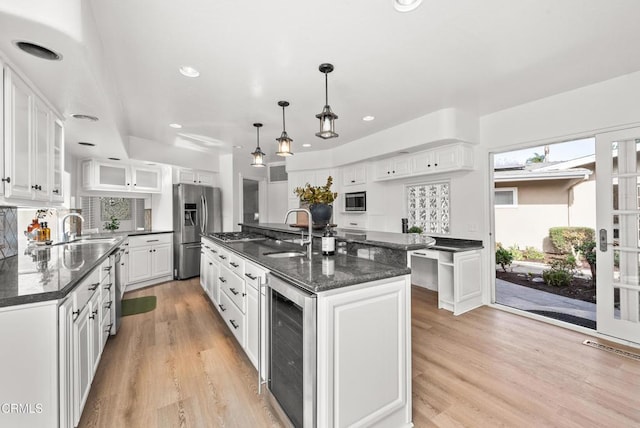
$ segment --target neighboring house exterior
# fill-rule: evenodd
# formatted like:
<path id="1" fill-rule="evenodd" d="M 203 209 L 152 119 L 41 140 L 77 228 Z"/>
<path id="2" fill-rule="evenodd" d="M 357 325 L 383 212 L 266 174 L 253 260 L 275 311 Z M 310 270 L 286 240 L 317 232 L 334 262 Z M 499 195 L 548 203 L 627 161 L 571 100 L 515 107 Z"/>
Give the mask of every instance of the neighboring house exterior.
<path id="1" fill-rule="evenodd" d="M 494 205 L 496 242 L 501 244 L 506 248 L 516 245 L 521 249 L 531 246 L 546 252 L 553 252 L 554 249 L 549 240 L 549 228 L 561 226 L 576 226 L 596 228 L 595 156 L 586 156 L 572 161 L 532 163 L 525 165 L 506 167 L 498 167 L 494 169 L 495 196 Z"/>

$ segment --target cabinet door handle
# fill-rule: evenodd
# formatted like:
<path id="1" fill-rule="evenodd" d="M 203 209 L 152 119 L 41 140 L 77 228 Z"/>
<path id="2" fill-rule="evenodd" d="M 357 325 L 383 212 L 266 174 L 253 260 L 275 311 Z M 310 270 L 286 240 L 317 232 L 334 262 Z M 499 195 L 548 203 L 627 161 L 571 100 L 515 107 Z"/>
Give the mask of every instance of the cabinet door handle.
<path id="1" fill-rule="evenodd" d="M 426 255 L 425 253 L 415 252 L 414 255 L 426 256 Z"/>
<path id="2" fill-rule="evenodd" d="M 97 314 L 98 312 L 97 308 L 96 310 L 92 311 L 92 316 L 91 314 L 88 318 L 93 320 Z"/>
<path id="3" fill-rule="evenodd" d="M 111 332 L 111 328 L 113 325 L 113 323 L 111 323 L 110 325 L 109 323 L 107 330 L 106 328 L 105 333 L 109 333 Z"/>
<path id="4" fill-rule="evenodd" d="M 239 265 L 233 262 L 229 262 L 231 263 L 229 264 L 235 268 L 239 267 Z"/>
<path id="5" fill-rule="evenodd" d="M 217 251 L 213 249 L 211 249 L 211 252 L 215 254 L 216 252 L 217 254 Z"/>
<path id="6" fill-rule="evenodd" d="M 97 287 L 101 284 L 98 282 L 93 284 L 92 284 L 88 287 L 89 291 L 93 291 L 97 289 Z"/>
<path id="7" fill-rule="evenodd" d="M 145 242 L 159 242 L 159 239 L 153 239 L 152 240 L 148 240 Z"/>
<path id="8" fill-rule="evenodd" d="M 55 189 L 51 191 L 54 192 L 52 193 L 59 194 L 59 190 L 57 189 Z"/>
<path id="9" fill-rule="evenodd" d="M 2 182 L 11 183 L 11 181 L 10 177 L 5 177 L 7 178 L 2 178 L 1 180 Z"/>
<path id="10" fill-rule="evenodd" d="M 245 276 L 252 280 L 258 279 L 257 278 L 257 277 L 249 273 L 245 273 Z"/>
<path id="11" fill-rule="evenodd" d="M 234 329 L 238 329 L 239 325 L 237 324 L 236 324 L 235 320 L 231 320 L 229 321 L 230 323 L 234 328 Z"/>
<path id="12" fill-rule="evenodd" d="M 222 304 L 217 305 L 219 306 L 220 310 L 224 312 L 225 310 L 226 312 L 226 310 Z"/>
<path id="13" fill-rule="evenodd" d="M 77 311 L 72 311 L 72 316 L 74 321 L 79 315 L 80 311 L 81 310 L 75 310 Z"/>
<path id="14" fill-rule="evenodd" d="M 226 283 L 227 282 L 225 278 L 223 277 L 219 277 L 219 279 L 222 283 Z"/>
<path id="15" fill-rule="evenodd" d="M 109 283 L 108 285 L 103 288 L 106 290 L 110 290 L 112 286 L 112 283 Z"/>
<path id="16" fill-rule="evenodd" d="M 105 308 L 106 309 L 110 309 L 112 305 L 112 301 L 108 301 L 107 303 L 106 301 Z"/>
<path id="17" fill-rule="evenodd" d="M 112 269 L 112 266 L 108 266 L 103 269 L 108 272 Z"/>
<path id="18" fill-rule="evenodd" d="M 226 256 L 220 255 L 219 254 L 219 258 L 223 260 L 227 259 L 226 258 Z"/>
<path id="19" fill-rule="evenodd" d="M 351 183 L 355 183 L 355 180 L 351 180 Z"/>
<path id="20" fill-rule="evenodd" d="M 348 224 L 352 225 L 357 226 L 357 223 L 351 222 Z"/>
<path id="21" fill-rule="evenodd" d="M 238 295 L 240 293 L 236 291 L 235 288 L 229 288 L 229 289 L 234 295 Z"/>
<path id="22" fill-rule="evenodd" d="M 211 262 L 209 262 L 209 265 L 213 265 L 213 263 Z"/>

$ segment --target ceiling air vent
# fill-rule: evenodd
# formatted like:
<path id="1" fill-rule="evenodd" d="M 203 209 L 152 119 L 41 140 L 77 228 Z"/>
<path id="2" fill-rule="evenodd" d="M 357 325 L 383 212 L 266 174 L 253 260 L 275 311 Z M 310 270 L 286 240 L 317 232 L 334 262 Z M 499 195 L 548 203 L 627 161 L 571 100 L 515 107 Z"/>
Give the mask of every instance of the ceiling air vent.
<path id="1" fill-rule="evenodd" d="M 282 182 L 288 182 L 288 175 L 286 169 L 286 164 L 282 163 L 269 164 L 269 183 Z"/>

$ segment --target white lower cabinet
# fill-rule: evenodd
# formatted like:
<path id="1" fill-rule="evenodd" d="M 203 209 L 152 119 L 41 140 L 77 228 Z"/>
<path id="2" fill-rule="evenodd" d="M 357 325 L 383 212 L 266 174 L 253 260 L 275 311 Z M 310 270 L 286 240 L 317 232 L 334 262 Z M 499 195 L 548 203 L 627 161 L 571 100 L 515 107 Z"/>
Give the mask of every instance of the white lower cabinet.
<path id="1" fill-rule="evenodd" d="M 138 288 L 173 279 L 173 238 L 171 233 L 164 233 L 160 234 L 154 234 L 134 236 L 129 237 L 128 256 L 128 270 L 127 290 L 132 290 Z"/>
<path id="2" fill-rule="evenodd" d="M 400 277 L 390 278 L 321 293 L 317 297 L 317 427 L 412 427 L 411 386 L 411 295 L 410 275 Z"/>
<path id="3" fill-rule="evenodd" d="M 200 283 L 229 328 L 245 351 L 251 362 L 260 371 L 258 362 L 261 361 L 261 367 L 265 367 L 265 341 L 260 339 L 265 337 L 265 312 L 260 310 L 264 307 L 264 289 L 259 290 L 266 280 L 267 270 L 221 247 L 208 238 L 202 237 L 202 243 Z M 260 308 L 258 298 L 259 292 L 263 301 Z"/>
<path id="4" fill-rule="evenodd" d="M 74 381 L 73 406 L 73 426 L 77 426 L 79 422 L 85 402 L 89 392 L 91 381 L 91 327 L 89 323 L 89 316 L 91 312 L 91 307 L 88 303 L 73 322 L 73 349 L 74 370 L 73 377 Z"/>
<path id="5" fill-rule="evenodd" d="M 412 283 L 438 292 L 438 308 L 446 309 L 458 315 L 478 307 L 482 305 L 482 269 L 481 250 L 475 250 L 454 252 L 431 250 L 415 250 L 407 253 L 408 266 L 412 268 Z"/>

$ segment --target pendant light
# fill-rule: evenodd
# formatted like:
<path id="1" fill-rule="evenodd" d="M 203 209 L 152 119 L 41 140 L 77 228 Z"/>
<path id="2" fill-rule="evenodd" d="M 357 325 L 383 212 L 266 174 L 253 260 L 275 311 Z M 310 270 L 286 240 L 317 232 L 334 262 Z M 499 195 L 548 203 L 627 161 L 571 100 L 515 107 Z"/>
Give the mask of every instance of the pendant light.
<path id="1" fill-rule="evenodd" d="M 253 126 L 256 127 L 257 133 L 257 146 L 254 152 L 250 153 L 253 157 L 253 163 L 251 163 L 251 166 L 256 167 L 265 167 L 264 161 L 265 153 L 261 149 L 259 145 L 259 130 L 263 125 L 260 123 L 254 123 Z"/>
<path id="2" fill-rule="evenodd" d="M 319 71 L 325 74 L 325 105 L 321 113 L 315 116 L 320 120 L 320 131 L 314 135 L 324 139 L 334 138 L 340 136 L 335 131 L 335 120 L 339 117 L 332 112 L 328 102 L 328 81 L 327 74 L 333 71 L 334 68 L 332 64 L 324 63 L 319 66 Z"/>
<path id="3" fill-rule="evenodd" d="M 290 156 L 294 154 L 291 151 L 291 144 L 293 140 L 288 137 L 285 126 L 285 107 L 289 106 L 289 102 L 285 101 L 279 101 L 278 105 L 282 107 L 283 113 L 283 130 L 280 138 L 275 139 L 278 141 L 278 151 L 275 153 L 280 156 Z"/>

